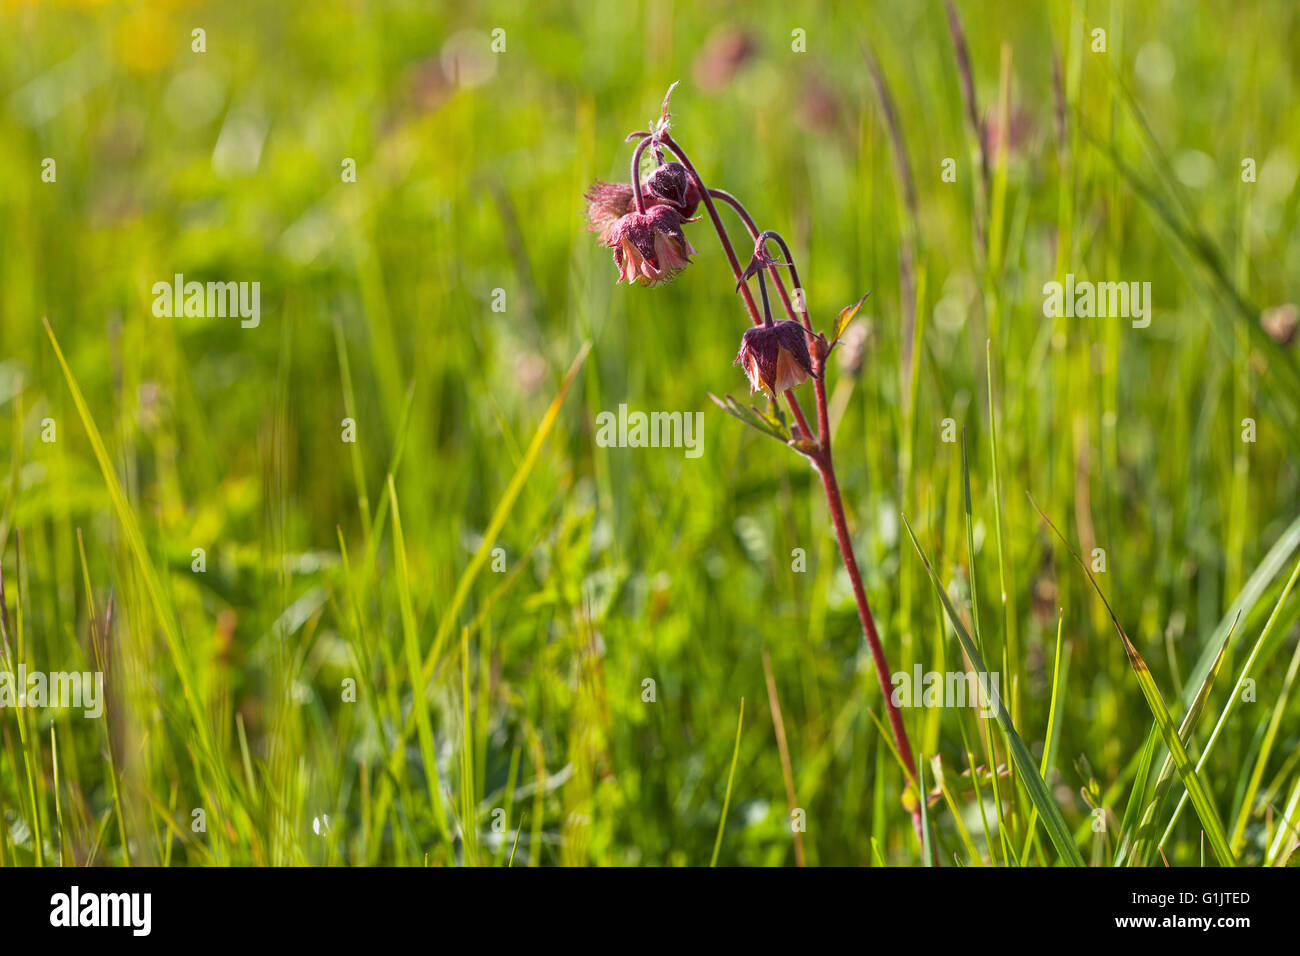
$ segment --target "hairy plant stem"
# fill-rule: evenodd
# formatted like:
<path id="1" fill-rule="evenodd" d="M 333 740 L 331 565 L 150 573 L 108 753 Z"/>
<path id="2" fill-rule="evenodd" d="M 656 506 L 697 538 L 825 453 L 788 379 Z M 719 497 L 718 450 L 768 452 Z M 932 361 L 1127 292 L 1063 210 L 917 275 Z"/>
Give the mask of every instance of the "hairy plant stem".
<path id="1" fill-rule="evenodd" d="M 712 188 L 707 191 L 711 196 L 727 204 L 735 211 L 746 227 L 752 240 L 758 243 L 760 235 L 769 236 L 777 236 L 771 232 L 760 234 L 752 217 L 742 203 L 730 193 L 720 189 Z M 811 327 L 805 310 L 802 318 L 796 313 L 779 272 L 775 265 L 768 264 L 767 268 L 784 307 L 791 320 L 802 321 L 806 330 L 811 332 Z M 787 253 L 787 262 L 791 261 Z"/>
<path id="2" fill-rule="evenodd" d="M 756 240 L 759 234 L 753 219 L 743 205 L 736 198 L 726 191 L 718 189 L 709 189 L 705 191 L 699 178 L 692 167 L 688 167 L 696 181 L 697 187 L 707 196 L 718 199 L 731 206 L 742 220 L 750 234 L 752 239 Z M 792 413 L 801 429 L 806 440 L 813 443 L 817 442 L 792 389 L 784 392 Z M 780 275 L 775 267 L 769 266 L 768 270 L 786 312 L 792 320 L 798 320 Z M 715 220 L 715 227 L 725 248 L 730 247 L 730 239 L 720 224 L 720 220 Z M 739 284 L 742 275 L 733 251 L 730 257 Z M 807 328 L 807 320 L 805 315 L 805 328 Z"/>
<path id="3" fill-rule="evenodd" d="M 681 148 L 671 137 L 666 134 L 662 137 L 663 144 L 668 147 L 682 164 L 694 181 L 720 241 L 734 276 L 740 284 L 740 291 L 754 325 L 762 325 L 762 319 L 747 283 L 741 282 L 742 270 L 734 248 L 711 196 L 694 166 Z M 785 393 L 793 416 L 808 441 L 815 441 L 813 434 L 792 390 Z M 789 310 L 789 300 L 777 276 L 778 287 L 784 304 Z"/>
<path id="4" fill-rule="evenodd" d="M 631 164 L 631 180 L 634 194 L 637 213 L 645 214 L 646 209 L 640 179 L 640 164 L 643 153 L 652 140 L 651 138 L 645 138 L 639 142 L 634 152 Z"/>
<path id="5" fill-rule="evenodd" d="M 815 341 L 812 346 L 814 389 L 817 407 L 818 431 L 813 450 L 804 452 L 821 476 L 830 514 L 844 565 L 850 580 L 861 623 L 871 652 L 898 752 L 917 800 L 911 811 L 914 829 L 921 844 L 925 846 L 920 805 L 925 796 L 917 787 L 917 773 L 913 754 L 900 711 L 893 701 L 891 671 L 874 621 L 852 545 L 842 497 L 834 469 L 824 371 L 828 352 Z M 661 138 L 694 179 L 755 324 L 761 322 L 734 248 L 718 214 L 714 199 L 725 202 L 737 212 L 756 243 L 756 253 L 770 240 L 776 242 L 784 256 L 800 306 L 798 317 L 775 264 L 768 263 L 766 267 L 785 309 L 792 319 L 800 321 L 811 337 L 812 329 L 796 267 L 785 240 L 773 231 L 759 232 L 752 217 L 737 199 L 725 191 L 708 189 L 687 156 L 673 139 L 666 134 Z M 796 419 L 810 440 L 812 435 L 791 389 L 786 394 Z"/>
<path id="6" fill-rule="evenodd" d="M 773 322 L 770 302 L 763 274 L 760 272 L 757 276 L 763 308 L 763 326 L 767 328 L 772 327 Z"/>

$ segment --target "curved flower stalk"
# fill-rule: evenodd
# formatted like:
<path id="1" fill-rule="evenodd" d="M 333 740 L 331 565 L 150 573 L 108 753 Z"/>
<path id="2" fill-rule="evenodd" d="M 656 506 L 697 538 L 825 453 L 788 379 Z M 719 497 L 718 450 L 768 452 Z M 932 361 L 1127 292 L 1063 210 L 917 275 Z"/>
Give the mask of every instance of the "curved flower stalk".
<path id="1" fill-rule="evenodd" d="M 734 364 L 741 365 L 753 392 L 767 393 L 770 409 L 746 408 L 729 395 L 714 401 L 735 417 L 786 444 L 805 457 L 821 477 L 834 530 L 885 701 L 895 747 L 909 779 L 905 799 L 919 840 L 925 845 L 916 764 L 899 708 L 893 701 L 890 670 L 861 579 L 834 467 L 824 374 L 828 358 L 843 331 L 862 305 L 862 300 L 839 313 L 831 338 L 813 330 L 798 272 L 787 243 L 775 230 L 759 231 L 749 211 L 729 192 L 707 188 L 691 160 L 671 135 L 668 105 L 675 83 L 665 98 L 661 116 L 652 129 L 631 134 L 627 140 L 636 142 L 628 185 L 597 183 L 587 192 L 589 225 L 612 250 L 621 280 L 650 285 L 669 279 L 686 267 L 694 251 L 681 228 L 701 203 L 716 232 L 754 326 L 745 332 Z M 717 202 L 735 210 L 754 242 L 752 255 L 743 267 L 719 214 Z M 816 411 L 816 428 L 809 425 L 794 391 L 812 379 Z M 774 322 L 766 283 L 770 281 L 788 318 Z M 655 156 L 656 168 L 643 180 L 639 169 L 647 149 Z M 787 429 L 779 401 L 784 400 L 794 420 L 794 429 Z M 749 286 L 757 278 L 762 309 Z M 777 259 L 768 252 L 772 244 L 783 258 Z M 788 269 L 789 291 L 780 272 Z M 665 163 L 665 153 L 676 159 Z"/>

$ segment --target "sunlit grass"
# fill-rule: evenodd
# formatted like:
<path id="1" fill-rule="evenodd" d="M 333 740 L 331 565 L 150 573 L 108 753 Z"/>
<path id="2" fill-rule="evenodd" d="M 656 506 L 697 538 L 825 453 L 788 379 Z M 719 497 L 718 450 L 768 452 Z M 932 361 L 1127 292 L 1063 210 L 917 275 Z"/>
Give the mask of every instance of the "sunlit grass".
<path id="1" fill-rule="evenodd" d="M 698 166 L 791 240 L 818 328 L 870 291 L 829 371 L 837 466 L 864 580 L 893 668 L 997 670 L 1005 707 L 987 723 L 970 708 L 903 710 L 923 772 L 925 836 L 941 865 L 1197 865 L 1204 854 L 1251 865 L 1286 863 L 1300 834 L 1300 599 L 1300 363 L 1259 325 L 1262 309 L 1296 301 L 1300 243 L 1293 63 L 1300 17 L 1289 3 L 1219 4 L 1196 26 L 1174 5 L 957 3 L 958 32 L 940 2 L 841 11 L 763 2 L 746 6 L 610 8 L 367 4 L 266 7 L 240 18 L 207 6 L 131 14 L 119 6 L 4 8 L 0 52 L 0 565 L 4 580 L 0 670 L 104 671 L 108 711 L 0 708 L 0 864 L 795 865 L 797 851 L 808 865 L 922 864 L 905 782 L 816 477 L 800 457 L 725 415 L 709 398 L 747 390 L 733 361 L 747 317 L 705 222 L 687 227 L 699 254 L 687 274 L 661 289 L 628 291 L 582 221 L 582 189 L 627 174 L 626 132 L 643 127 L 674 79 L 674 134 Z M 1153 283 L 1153 323 L 1044 317 L 1042 286 L 1065 275 Z M 598 446 L 594 416 L 618 407 L 705 413 L 703 453 Z M 174 276 L 262 283 L 262 320 L 153 316 L 150 288 Z M 730 78 L 699 62 L 712 32 L 748 30 L 755 52 Z M 1085 563 L 1086 575 L 1034 510 L 1030 494 Z M 1090 573 L 1144 666 L 1132 666 Z M 1011 131 L 983 141 L 975 125 Z"/>

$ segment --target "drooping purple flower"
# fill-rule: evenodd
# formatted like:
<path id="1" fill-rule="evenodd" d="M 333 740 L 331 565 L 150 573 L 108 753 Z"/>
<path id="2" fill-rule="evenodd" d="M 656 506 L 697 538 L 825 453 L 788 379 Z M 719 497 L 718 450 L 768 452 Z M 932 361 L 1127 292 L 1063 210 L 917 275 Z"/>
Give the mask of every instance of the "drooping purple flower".
<path id="1" fill-rule="evenodd" d="M 613 249 L 613 257 L 620 270 L 619 280 L 644 285 L 654 285 L 669 279 L 691 262 L 689 256 L 695 254 L 681 227 L 681 218 L 675 209 L 666 204 L 649 207 L 643 214 L 634 211 L 622 216 L 609 230 L 604 244 Z"/>
<path id="2" fill-rule="evenodd" d="M 655 168 L 642 182 L 643 202 L 647 208 L 666 204 L 676 211 L 684 223 L 693 217 L 700 201 L 700 192 L 681 163 L 669 162 Z M 621 217 L 637 210 L 632 185 L 626 182 L 614 183 L 596 181 L 586 192 L 588 228 L 599 235 L 601 241 L 608 245 L 609 231 Z"/>
<path id="3" fill-rule="evenodd" d="M 755 326 L 745 331 L 740 350 L 734 363 L 742 366 L 751 383 L 751 392 L 762 390 L 775 397 L 784 391 L 797 386 L 812 376 L 812 364 L 805 331 L 801 324 L 792 320 L 781 320 L 770 326 Z"/>

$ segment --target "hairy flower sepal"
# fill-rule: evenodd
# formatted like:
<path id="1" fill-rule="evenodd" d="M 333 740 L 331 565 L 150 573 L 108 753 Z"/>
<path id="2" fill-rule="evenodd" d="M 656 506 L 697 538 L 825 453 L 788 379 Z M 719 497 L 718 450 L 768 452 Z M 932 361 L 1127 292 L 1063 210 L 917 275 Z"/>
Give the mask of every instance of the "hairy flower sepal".
<path id="1" fill-rule="evenodd" d="M 636 210 L 632 186 L 628 183 L 612 183 L 597 181 L 586 192 L 588 229 L 599 234 L 600 241 L 607 245 L 610 233 L 621 217 Z"/>
<path id="2" fill-rule="evenodd" d="M 790 320 L 783 320 L 768 326 L 755 326 L 745 331 L 740 350 L 733 364 L 740 364 L 751 382 L 751 393 L 761 390 L 775 398 L 782 392 L 801 384 L 814 374 L 804 327 L 797 322 Z"/>
<path id="3" fill-rule="evenodd" d="M 652 195 L 647 197 L 647 202 L 656 199 L 673 207 L 681 216 L 684 221 L 689 221 L 696 211 L 700 201 L 700 192 L 682 164 L 678 162 L 669 162 L 655 168 L 643 182 L 644 188 Z"/>
<path id="4" fill-rule="evenodd" d="M 644 213 L 634 211 L 623 216 L 611 227 L 605 240 L 605 245 L 613 249 L 613 257 L 620 270 L 619 281 L 652 285 L 668 280 L 690 263 L 689 256 L 696 254 L 681 228 L 682 219 L 675 209 L 666 205 L 657 205 L 648 208 Z"/>
<path id="5" fill-rule="evenodd" d="M 737 280 L 736 290 L 739 290 L 742 284 L 771 267 L 788 267 L 789 263 L 784 262 L 774 259 L 766 250 L 766 239 L 761 235 L 756 242 L 755 251 L 750 261 Z"/>

